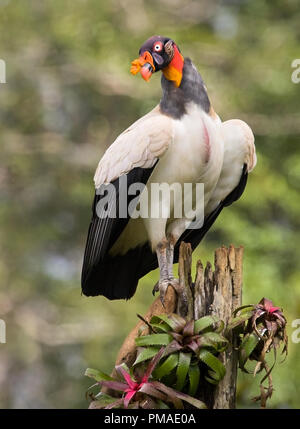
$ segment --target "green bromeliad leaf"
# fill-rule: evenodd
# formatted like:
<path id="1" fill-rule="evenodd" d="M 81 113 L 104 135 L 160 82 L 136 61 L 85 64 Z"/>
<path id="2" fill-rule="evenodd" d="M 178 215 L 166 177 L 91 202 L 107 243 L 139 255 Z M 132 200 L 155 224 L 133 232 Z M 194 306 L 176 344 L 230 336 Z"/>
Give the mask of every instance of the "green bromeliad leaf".
<path id="1" fill-rule="evenodd" d="M 94 400 L 94 405 L 100 408 L 104 408 L 107 406 L 116 402 L 116 398 L 101 392 L 95 397 L 98 399 Z"/>
<path id="2" fill-rule="evenodd" d="M 140 363 L 150 359 L 156 355 L 159 351 L 160 346 L 157 347 L 149 347 L 142 349 L 140 353 L 138 355 L 133 365 L 134 366 Z"/>
<path id="3" fill-rule="evenodd" d="M 226 370 L 224 366 L 220 360 L 211 353 L 206 350 L 200 350 L 199 355 L 198 355 L 200 360 L 206 364 L 210 369 L 209 373 L 210 377 L 205 377 L 208 381 L 214 384 L 218 382 L 224 377 Z"/>
<path id="4" fill-rule="evenodd" d="M 227 331 L 229 331 L 235 328 L 248 320 L 252 317 L 253 313 L 253 311 L 247 311 L 242 314 L 231 319 L 228 324 L 227 327 Z"/>
<path id="5" fill-rule="evenodd" d="M 199 333 L 199 332 L 204 330 L 208 328 L 208 327 L 212 327 L 215 323 L 219 322 L 219 319 L 213 316 L 205 316 L 195 321 L 194 330 L 195 328 L 195 333 Z"/>
<path id="6" fill-rule="evenodd" d="M 158 315 L 152 316 L 152 318 L 150 320 L 150 324 L 158 324 L 163 323 L 167 324 L 170 328 L 172 328 L 172 324 L 169 318 L 166 314 L 161 314 L 163 315 Z"/>
<path id="7" fill-rule="evenodd" d="M 171 328 L 169 329 L 175 332 L 182 330 L 186 323 L 185 319 L 184 319 L 180 316 L 176 314 L 167 315 L 165 314 L 161 314 L 163 315 L 153 316 L 150 321 L 151 326 L 153 324 L 158 324 L 162 322 L 166 324 Z"/>
<path id="8" fill-rule="evenodd" d="M 170 407 L 165 403 L 161 400 L 157 399 L 156 404 L 157 402 L 157 408 L 160 409 L 170 409 Z"/>
<path id="9" fill-rule="evenodd" d="M 250 304 L 246 305 L 239 307 L 234 310 L 233 314 L 234 318 L 238 313 L 243 314 L 244 314 L 245 312 L 252 311 L 256 308 L 255 307 L 253 304 Z"/>
<path id="10" fill-rule="evenodd" d="M 180 391 L 182 390 L 186 382 L 186 378 L 189 370 L 191 359 L 192 354 L 188 353 L 180 352 L 179 354 L 179 358 L 177 367 L 176 376 L 177 376 L 176 389 Z"/>
<path id="11" fill-rule="evenodd" d="M 242 342 L 239 349 L 239 367 L 245 372 L 249 373 L 249 372 L 245 367 L 245 365 L 251 354 L 259 342 L 260 340 L 258 336 L 254 333 L 251 334 L 246 336 L 245 337 Z"/>
<path id="12" fill-rule="evenodd" d="M 170 374 L 177 366 L 178 365 L 179 357 L 178 353 L 174 353 L 174 354 L 169 355 L 167 359 L 160 365 L 158 365 L 153 373 L 154 378 L 159 380 L 166 375 Z"/>
<path id="13" fill-rule="evenodd" d="M 169 344 L 172 340 L 171 336 L 167 334 L 151 334 L 153 335 L 148 335 L 139 337 L 135 339 L 137 346 L 151 346 L 158 345 L 165 346 Z"/>
<path id="14" fill-rule="evenodd" d="M 160 323 L 151 323 L 151 327 L 153 328 L 156 333 L 168 333 L 171 329 L 169 325 L 166 323 L 162 322 Z"/>
<path id="15" fill-rule="evenodd" d="M 85 376 L 95 379 L 97 382 L 104 381 L 110 381 L 114 379 L 110 376 L 102 372 L 102 371 L 90 368 L 87 368 L 85 372 Z"/>
<path id="16" fill-rule="evenodd" d="M 196 393 L 199 385 L 200 375 L 200 371 L 199 367 L 198 362 L 195 364 L 190 365 L 188 373 L 189 381 L 189 390 L 188 392 L 190 396 L 194 396 Z"/>
<path id="17" fill-rule="evenodd" d="M 228 340 L 226 338 L 219 334 L 215 332 L 210 332 L 203 334 L 202 338 L 207 341 L 202 343 L 208 347 L 212 347 L 216 350 L 215 351 L 220 353 L 226 349 L 228 344 Z"/>

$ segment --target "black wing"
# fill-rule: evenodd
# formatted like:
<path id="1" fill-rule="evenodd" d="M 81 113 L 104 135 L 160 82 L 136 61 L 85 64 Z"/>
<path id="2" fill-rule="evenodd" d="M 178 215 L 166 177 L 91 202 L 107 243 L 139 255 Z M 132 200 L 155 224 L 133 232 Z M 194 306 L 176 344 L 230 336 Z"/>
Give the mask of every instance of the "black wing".
<path id="1" fill-rule="evenodd" d="M 130 261 L 129 254 L 125 259 L 120 256 L 117 258 L 113 258 L 108 255 L 108 252 L 122 232 L 126 226 L 129 220 L 128 211 L 126 217 L 122 218 L 118 217 L 119 211 L 119 195 L 124 192 L 127 192 L 130 185 L 137 182 L 146 184 L 156 164 L 151 168 L 146 168 L 136 167 L 127 174 L 126 189 L 122 188 L 124 182 L 119 178 L 112 182 L 115 189 L 115 197 L 111 198 L 103 208 L 102 211 L 97 210 L 97 205 L 101 199 L 107 196 L 104 185 L 104 195 L 95 194 L 92 210 L 92 219 L 89 227 L 84 257 L 81 280 L 83 293 L 88 296 L 104 295 L 111 299 L 124 297 L 128 297 L 128 284 L 121 285 L 119 280 L 118 285 L 115 284 L 114 279 L 117 273 L 121 274 L 123 265 L 126 258 L 127 268 Z M 128 205 L 135 196 L 128 195 L 127 199 Z M 116 213 L 116 217 L 110 216 L 110 214 Z M 132 284 L 132 278 L 126 283 Z M 105 210 L 108 216 L 102 215 Z M 125 295 L 123 296 L 114 296 L 116 295 Z"/>

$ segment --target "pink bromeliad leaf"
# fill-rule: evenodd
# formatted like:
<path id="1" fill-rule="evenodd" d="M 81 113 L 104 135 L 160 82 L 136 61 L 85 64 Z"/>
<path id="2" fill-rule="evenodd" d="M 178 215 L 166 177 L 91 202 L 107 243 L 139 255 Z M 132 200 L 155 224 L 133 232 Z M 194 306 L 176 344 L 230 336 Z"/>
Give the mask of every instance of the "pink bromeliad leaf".
<path id="1" fill-rule="evenodd" d="M 134 390 L 129 390 L 126 394 L 123 402 L 124 404 L 124 408 L 128 408 L 129 403 L 136 393 L 138 391 Z"/>
<path id="2" fill-rule="evenodd" d="M 153 386 L 153 382 L 149 382 L 151 383 L 143 383 L 138 391 L 146 394 L 164 401 L 167 399 L 166 396 L 166 395 L 159 391 L 154 387 Z"/>
<path id="3" fill-rule="evenodd" d="M 269 313 L 273 313 L 281 309 L 279 308 L 281 307 L 271 307 L 268 311 Z"/>
<path id="4" fill-rule="evenodd" d="M 120 367 L 120 371 L 122 374 L 129 387 L 134 390 L 136 390 L 138 386 L 138 382 L 137 384 L 136 381 L 132 379 L 130 375 L 124 368 Z"/>
<path id="5" fill-rule="evenodd" d="M 125 392 L 128 388 L 128 385 L 124 383 L 116 381 L 102 381 L 100 384 L 103 386 L 107 387 L 114 390 L 121 391 Z"/>
<path id="6" fill-rule="evenodd" d="M 278 310 L 280 310 L 280 307 L 276 307 L 274 306 L 272 301 L 265 298 L 263 298 L 260 303 L 261 304 L 262 304 L 265 310 L 269 313 L 273 313 Z"/>
<path id="7" fill-rule="evenodd" d="M 125 369 L 121 366 L 118 367 L 118 372 L 120 372 L 127 384 L 121 382 L 115 381 L 103 381 L 101 384 L 111 389 L 126 392 L 125 397 L 123 397 L 121 401 L 123 402 L 124 408 L 128 408 L 130 402 L 137 392 L 141 392 L 149 394 L 153 396 L 161 398 L 165 398 L 166 397 L 159 392 L 157 392 L 151 385 L 148 380 L 163 354 L 165 349 L 163 346 L 150 362 L 148 366 L 140 383 L 136 382 Z M 115 404 L 114 405 L 110 404 L 112 408 Z"/>
<path id="8" fill-rule="evenodd" d="M 199 348 L 199 344 L 195 341 L 192 341 L 186 346 L 190 349 L 196 353 L 197 352 Z"/>
<path id="9" fill-rule="evenodd" d="M 166 347 L 162 347 L 159 351 L 150 362 L 141 381 L 141 384 L 146 383 L 147 383 L 149 378 L 160 360 L 164 352 L 165 348 Z"/>

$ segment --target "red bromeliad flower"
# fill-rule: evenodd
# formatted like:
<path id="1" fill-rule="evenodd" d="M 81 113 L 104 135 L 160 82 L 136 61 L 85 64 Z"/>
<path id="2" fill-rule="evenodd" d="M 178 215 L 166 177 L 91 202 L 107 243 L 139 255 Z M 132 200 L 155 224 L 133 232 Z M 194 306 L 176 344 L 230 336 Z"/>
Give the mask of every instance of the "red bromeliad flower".
<path id="1" fill-rule="evenodd" d="M 280 307 L 274 307 L 272 301 L 269 300 L 265 298 L 263 298 L 261 302 L 257 305 L 265 309 L 267 312 L 271 314 L 280 310 Z"/>
<path id="2" fill-rule="evenodd" d="M 263 298 L 254 308 L 253 315 L 251 319 L 251 326 L 260 338 L 264 333 L 264 329 L 266 329 L 269 335 L 274 335 L 278 334 L 285 328 L 286 324 L 286 320 L 282 312 L 280 307 L 274 306 L 273 302 L 267 298 Z M 261 329 L 257 329 L 259 324 L 261 324 Z"/>
<path id="3" fill-rule="evenodd" d="M 122 377 L 124 381 L 106 380 L 99 382 L 99 384 L 115 391 L 123 392 L 123 396 L 105 407 L 107 409 L 115 408 L 119 405 L 127 409 L 130 403 L 134 398 L 137 401 L 136 406 L 138 409 L 141 402 L 146 403 L 145 408 L 158 408 L 154 402 L 158 400 L 164 403 L 167 402 L 171 403 L 177 409 L 183 409 L 182 399 L 183 400 L 198 408 L 206 408 L 204 403 L 186 394 L 177 391 L 155 380 L 149 381 L 149 379 L 162 356 L 165 350 L 163 346 L 150 362 L 145 372 L 141 378 L 137 380 L 126 371 L 124 367 L 120 365 L 116 367 L 116 372 Z"/>
<path id="4" fill-rule="evenodd" d="M 140 381 L 141 382 L 136 382 L 125 369 L 121 366 L 117 369 L 122 375 L 128 386 L 124 391 L 126 394 L 124 398 L 124 408 L 128 408 L 129 403 L 134 396 L 139 392 L 146 393 L 152 391 L 151 387 L 151 383 L 149 383 L 149 378 L 163 354 L 165 348 L 162 348 L 159 352 L 149 364 L 145 373 Z M 109 382 L 105 382 L 107 387 L 112 387 Z M 160 399 L 164 399 L 164 395 L 156 395 L 156 397 L 160 396 Z M 126 386 L 124 383 L 124 387 Z"/>

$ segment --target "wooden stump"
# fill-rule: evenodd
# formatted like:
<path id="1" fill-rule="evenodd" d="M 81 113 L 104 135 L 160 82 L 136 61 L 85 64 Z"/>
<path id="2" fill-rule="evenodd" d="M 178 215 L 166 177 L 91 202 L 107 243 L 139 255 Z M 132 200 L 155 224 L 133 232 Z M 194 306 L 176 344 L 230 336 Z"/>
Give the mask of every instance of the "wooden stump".
<path id="1" fill-rule="evenodd" d="M 243 247 L 236 248 L 232 245 L 228 248 L 223 246 L 215 251 L 214 271 L 209 261 L 204 269 L 200 260 L 197 264 L 195 281 L 193 284 L 191 275 L 192 257 L 192 251 L 189 243 L 181 243 L 180 249 L 178 270 L 179 276 L 179 283 L 183 291 L 178 297 L 172 286 L 168 288 L 165 299 L 165 307 L 161 304 L 159 296 L 153 303 L 144 318 L 148 322 L 153 315 L 177 313 L 189 320 L 194 319 L 196 320 L 205 315 L 214 315 L 223 320 L 226 326 L 234 310 L 241 305 L 242 297 L 242 269 Z M 236 339 L 227 336 L 231 346 L 219 357 L 226 369 L 226 374 L 223 380 L 215 387 L 203 380 L 197 396 L 207 404 L 208 408 L 219 409 L 235 408 L 236 385 L 238 360 L 235 349 Z M 125 362 L 130 367 L 136 359 L 137 350 L 135 343 L 139 330 L 145 323 L 141 321 L 130 333 L 124 342 L 120 350 L 115 365 Z"/>
<path id="2" fill-rule="evenodd" d="M 236 248 L 232 245 L 228 248 L 224 247 L 220 248 L 215 251 L 215 271 L 208 262 L 204 271 L 201 261 L 197 263 L 196 277 L 194 291 L 194 317 L 196 320 L 205 315 L 214 315 L 223 320 L 226 326 L 234 310 L 241 305 L 242 299 L 242 269 L 243 247 Z M 204 385 L 200 395 L 209 408 L 220 409 L 235 408 L 238 361 L 237 351 L 235 349 L 237 339 L 227 334 L 227 338 L 230 344 L 227 350 L 222 355 L 221 360 L 226 368 L 226 372 L 225 376 L 215 389 Z"/>

